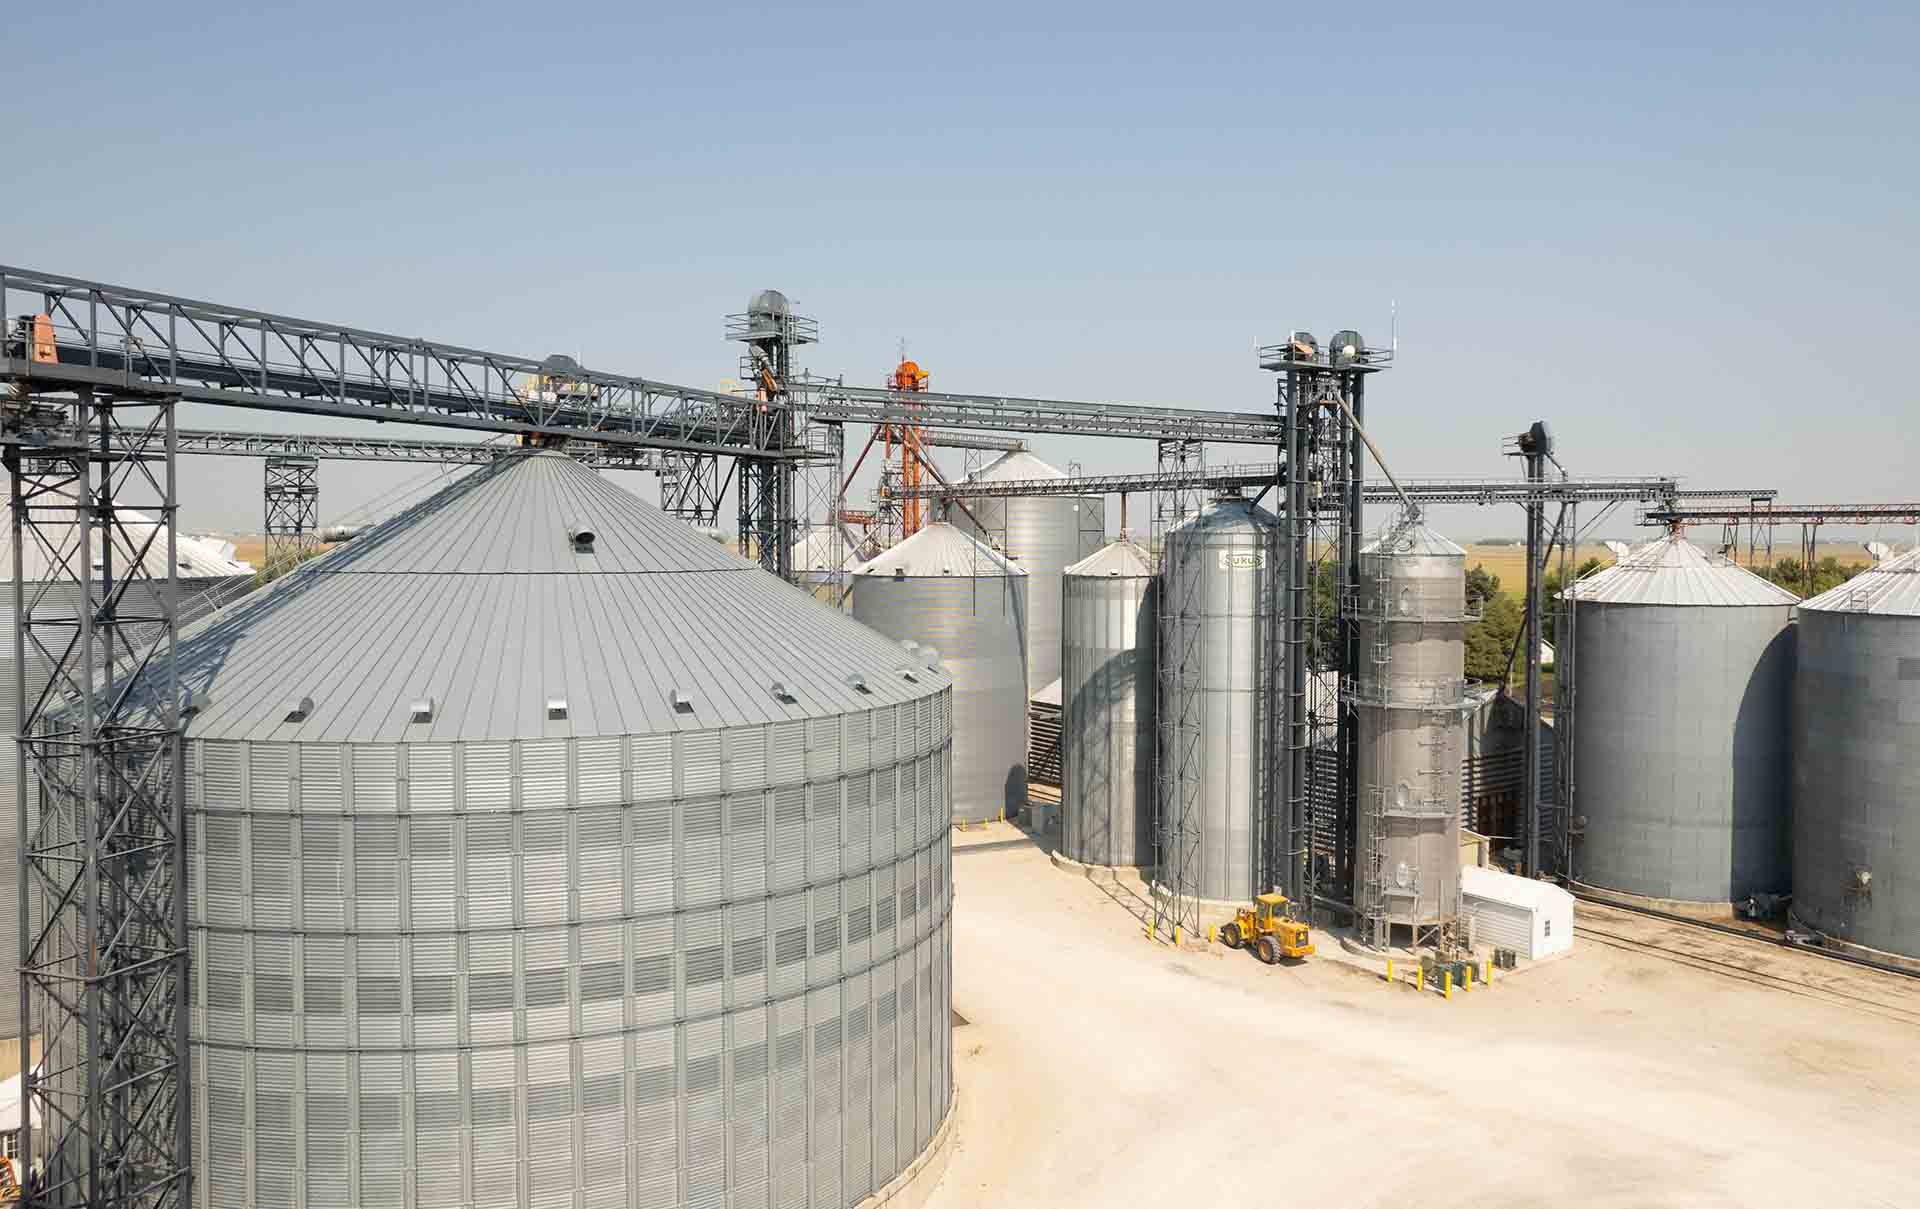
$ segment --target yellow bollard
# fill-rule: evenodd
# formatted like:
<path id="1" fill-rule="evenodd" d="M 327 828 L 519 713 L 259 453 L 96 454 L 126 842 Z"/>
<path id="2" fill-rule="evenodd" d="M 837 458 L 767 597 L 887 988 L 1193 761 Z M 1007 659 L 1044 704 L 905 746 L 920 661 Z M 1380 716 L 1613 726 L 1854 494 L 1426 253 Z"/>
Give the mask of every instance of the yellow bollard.
<path id="1" fill-rule="evenodd" d="M 1484 980 L 1489 986 L 1492 980 L 1491 975 L 1492 963 L 1491 958 L 1486 960 L 1484 967 Z"/>
<path id="2" fill-rule="evenodd" d="M 1174 942 L 1176 947 L 1179 947 L 1181 943 L 1181 927 L 1177 923 L 1174 930 Z"/>
<path id="3" fill-rule="evenodd" d="M 1391 984 L 1394 978 L 1393 971 L 1393 960 L 1388 956 L 1386 964 L 1386 980 Z"/>
<path id="4" fill-rule="evenodd" d="M 1452 990 L 1452 970 L 1449 968 L 1443 971 L 1443 998 L 1450 1001 Z"/>
<path id="5" fill-rule="evenodd" d="M 1210 945 L 1215 942 L 1215 929 L 1213 925 L 1209 925 L 1207 932 L 1208 944 Z"/>
<path id="6" fill-rule="evenodd" d="M 1474 975 L 1474 971 L 1472 966 L 1469 964 L 1464 967 L 1464 975 L 1465 979 L 1463 991 L 1469 992 L 1473 989 Z"/>

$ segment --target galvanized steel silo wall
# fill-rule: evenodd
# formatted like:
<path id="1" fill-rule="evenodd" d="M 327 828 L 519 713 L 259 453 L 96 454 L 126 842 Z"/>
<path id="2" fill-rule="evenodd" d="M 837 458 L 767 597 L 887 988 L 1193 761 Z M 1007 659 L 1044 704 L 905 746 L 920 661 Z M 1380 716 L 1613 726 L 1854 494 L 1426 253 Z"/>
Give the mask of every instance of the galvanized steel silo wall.
<path id="1" fill-rule="evenodd" d="M 950 1105 L 950 697 L 945 689 L 894 707 L 770 725 L 628 737 L 421 744 L 190 741 L 196 1201 L 197 1206 L 850 1206 L 907 1168 L 938 1130 Z"/>
<path id="2" fill-rule="evenodd" d="M 1575 853 L 1577 879 L 1592 885 L 1649 898 L 1715 904 L 1741 901 L 1756 892 L 1783 893 L 1791 883 L 1789 848 L 1792 772 L 1790 726 L 1795 639 L 1791 604 L 1687 607 L 1580 600 L 1576 595 L 1574 629 L 1574 811 L 1586 820 Z"/>
<path id="3" fill-rule="evenodd" d="M 1809 608 L 1800 611 L 1793 719 L 1793 916 L 1805 926 L 1850 944 L 1920 960 L 1920 616 Z"/>
<path id="4" fill-rule="evenodd" d="M 967 500 L 967 508 L 979 521 L 989 542 L 1002 548 L 1028 574 L 1029 634 L 1027 661 L 1029 691 L 1037 691 L 1062 675 L 1062 578 L 1066 567 L 1088 556 L 1106 543 L 1103 496 L 1039 496 L 1035 497 L 984 497 Z M 965 514 L 956 508 L 950 517 L 962 530 L 978 535 L 982 530 L 966 522 Z"/>
<path id="5" fill-rule="evenodd" d="M 1266 762 L 1266 691 L 1276 675 L 1279 653 L 1268 651 L 1274 576 L 1280 572 L 1274 538 L 1278 522 L 1270 514 L 1241 500 L 1220 500 L 1166 535 L 1158 593 L 1160 696 L 1157 709 L 1158 745 L 1156 794 L 1160 811 L 1161 882 L 1204 899 L 1241 901 L 1257 892 L 1260 835 L 1257 821 Z M 1191 869 L 1175 831 L 1184 808 L 1190 837 L 1198 842 Z M 1178 632 L 1192 633 L 1184 657 L 1173 637 Z"/>
<path id="6" fill-rule="evenodd" d="M 18 709 L 15 693 L 16 670 L 11 636 L 14 625 L 13 585 L 0 583 L 0 946 L 9 969 L 16 964 L 19 929 L 18 880 L 18 748 L 14 740 L 18 727 Z M 178 624 L 182 627 L 210 612 L 217 605 L 236 599 L 252 585 L 253 575 L 185 578 L 178 580 Z M 68 584 L 57 584 L 48 589 L 36 611 L 36 618 L 73 616 L 74 591 Z M 0 1037 L 17 1037 L 21 1023 L 18 990 L 10 982 L 0 989 Z M 147 615 L 158 610 L 151 601 L 139 598 L 150 590 L 142 582 L 129 586 L 122 609 Z M 29 652 L 27 693 L 30 701 L 45 685 L 48 674 L 46 662 Z M 45 585 L 29 583 L 26 590 L 30 601 Z M 134 635 L 136 647 L 148 636 Z M 30 827 L 38 808 L 30 807 Z"/>
<path id="7" fill-rule="evenodd" d="M 889 637 L 933 647 L 952 679 L 954 759 L 952 821 L 968 822 L 999 818 L 1024 809 L 1027 794 L 1028 698 L 1026 663 L 1027 578 L 1022 576 L 923 575 L 898 577 L 884 573 L 864 573 L 857 578 L 852 599 L 854 619 Z"/>
<path id="8" fill-rule="evenodd" d="M 1063 579 L 1062 762 L 1062 851 L 1071 860 L 1102 866 L 1149 866 L 1154 859 L 1151 829 L 1156 732 L 1156 582 L 1143 563 L 1142 574 L 1067 574 Z"/>
<path id="9" fill-rule="evenodd" d="M 1361 913 L 1384 924 L 1429 925 L 1455 915 L 1458 901 L 1461 770 L 1465 756 L 1466 710 L 1464 671 L 1465 558 L 1460 548 L 1418 526 L 1390 533 L 1361 552 L 1356 620 L 1360 660 L 1354 679 L 1357 808 L 1356 861 Z"/>

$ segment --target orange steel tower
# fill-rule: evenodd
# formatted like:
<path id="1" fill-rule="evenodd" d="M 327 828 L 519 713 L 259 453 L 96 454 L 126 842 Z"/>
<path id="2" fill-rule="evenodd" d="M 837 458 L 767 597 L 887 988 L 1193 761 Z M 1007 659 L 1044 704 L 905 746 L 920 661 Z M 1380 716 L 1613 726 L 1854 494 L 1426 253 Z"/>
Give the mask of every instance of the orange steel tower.
<path id="1" fill-rule="evenodd" d="M 884 428 L 885 460 L 887 466 L 898 465 L 899 483 L 905 491 L 901 504 L 901 540 L 913 536 L 923 525 L 925 502 L 915 492 L 921 486 L 924 429 L 919 425 L 890 424 Z M 925 392 L 928 386 L 928 376 L 913 360 L 903 358 L 887 380 L 888 389 L 903 393 Z"/>

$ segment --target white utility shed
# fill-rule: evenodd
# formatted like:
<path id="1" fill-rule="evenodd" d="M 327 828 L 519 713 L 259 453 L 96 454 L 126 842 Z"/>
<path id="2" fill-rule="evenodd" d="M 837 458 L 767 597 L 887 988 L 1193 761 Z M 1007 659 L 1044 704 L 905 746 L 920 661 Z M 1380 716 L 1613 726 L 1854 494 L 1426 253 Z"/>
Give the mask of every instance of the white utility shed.
<path id="1" fill-rule="evenodd" d="M 1574 897 L 1566 891 L 1547 882 L 1510 875 L 1495 869 L 1466 866 L 1461 871 L 1462 904 L 1475 944 L 1511 948 L 1533 961 L 1572 949 Z"/>

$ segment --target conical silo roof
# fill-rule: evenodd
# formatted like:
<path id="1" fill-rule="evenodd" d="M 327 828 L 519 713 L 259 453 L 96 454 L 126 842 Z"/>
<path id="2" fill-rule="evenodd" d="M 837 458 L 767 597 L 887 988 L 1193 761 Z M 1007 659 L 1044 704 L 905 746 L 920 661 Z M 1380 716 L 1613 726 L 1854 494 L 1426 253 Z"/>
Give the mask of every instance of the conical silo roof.
<path id="1" fill-rule="evenodd" d="M 832 574 L 838 571 L 850 572 L 857 569 L 863 561 L 854 547 L 844 536 L 822 527 L 815 527 L 793 548 L 792 565 L 796 571 L 808 574 Z"/>
<path id="2" fill-rule="evenodd" d="M 1362 554 L 1450 557 L 1465 557 L 1466 550 L 1436 531 L 1417 521 L 1396 524 L 1384 531 L 1361 550 Z"/>
<path id="3" fill-rule="evenodd" d="M 1708 554 L 1678 534 L 1670 534 L 1632 549 L 1627 557 L 1570 585 L 1562 595 L 1584 603 L 1628 604 L 1670 606 L 1741 607 L 1793 605 L 1799 601 L 1793 593 L 1741 567 L 1721 555 Z"/>
<path id="4" fill-rule="evenodd" d="M 865 710 L 931 695 L 947 685 L 946 674 L 912 667 L 897 645 L 753 566 L 565 455 L 543 451 L 506 458 L 471 474 L 184 634 L 178 650 L 179 676 L 198 704 L 188 727 L 191 739 L 417 743 L 625 735 L 734 727 Z M 414 721 L 414 703 L 431 703 L 425 720 Z"/>
<path id="5" fill-rule="evenodd" d="M 1099 578 L 1150 578 L 1154 575 L 1151 559 L 1146 550 L 1130 539 L 1120 538 L 1085 558 L 1065 568 L 1064 574 L 1069 576 Z"/>
<path id="6" fill-rule="evenodd" d="M 144 568 L 149 575 L 165 576 L 166 528 L 148 514 L 132 509 L 118 510 L 119 523 L 111 540 L 118 561 L 123 568 L 132 558 L 136 550 L 144 547 Z M 29 583 L 48 580 L 58 559 L 70 559 L 77 550 L 79 541 L 78 522 L 50 523 L 43 517 L 36 526 L 39 538 L 28 540 L 23 549 L 24 574 Z M 176 566 L 180 578 L 222 578 L 254 574 L 254 566 L 231 557 L 220 543 L 176 534 Z M 13 574 L 13 527 L 0 524 L 0 581 L 11 582 Z M 95 566 L 101 565 L 102 533 L 96 529 L 91 545 Z M 71 500 L 71 493 L 51 491 L 44 493 L 39 508 L 49 507 L 45 495 L 66 495 Z"/>
<path id="7" fill-rule="evenodd" d="M 1065 472 L 1024 450 L 1017 450 L 1004 453 L 992 462 L 966 476 L 966 482 L 1012 482 L 1047 479 L 1064 479 L 1068 477 Z"/>
<path id="8" fill-rule="evenodd" d="M 1827 591 L 1806 600 L 1799 607 L 1804 611 L 1839 612 L 1911 617 L 1920 616 L 1920 548 L 1888 560 Z"/>
<path id="9" fill-rule="evenodd" d="M 952 577 L 998 577 L 1023 576 L 1028 573 L 1001 553 L 967 535 L 950 523 L 937 522 L 927 525 L 914 535 L 875 556 L 856 571 L 859 576 Z"/>
<path id="10" fill-rule="evenodd" d="M 1249 526 L 1264 528 L 1277 525 L 1279 519 L 1272 513 L 1238 495 L 1224 495 L 1209 500 L 1199 511 L 1175 524 L 1167 532 L 1169 536 L 1191 531 L 1196 535 L 1202 531 L 1217 529 L 1243 529 Z"/>

